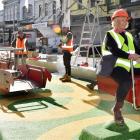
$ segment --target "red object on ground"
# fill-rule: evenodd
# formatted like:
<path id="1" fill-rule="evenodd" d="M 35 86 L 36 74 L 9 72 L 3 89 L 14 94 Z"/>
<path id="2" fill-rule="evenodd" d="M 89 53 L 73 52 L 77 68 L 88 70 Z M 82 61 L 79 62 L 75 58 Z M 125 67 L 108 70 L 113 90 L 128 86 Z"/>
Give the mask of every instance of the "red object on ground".
<path id="1" fill-rule="evenodd" d="M 32 81 L 38 86 L 41 88 L 44 88 L 46 85 L 47 80 L 51 81 L 52 76 L 51 74 L 47 69 L 47 68 L 37 66 L 29 65 L 20 65 L 18 68 L 19 71 L 21 71 L 22 75 L 23 76 L 18 78 L 24 79 L 25 78 Z"/>
<path id="2" fill-rule="evenodd" d="M 81 62 L 83 63 L 79 65 L 82 66 L 88 67 L 88 63 L 86 62 Z"/>
<path id="3" fill-rule="evenodd" d="M 97 79 L 98 89 L 102 91 L 110 94 L 114 96 L 116 92 L 117 86 L 118 86 L 116 82 L 110 77 L 100 76 L 98 76 Z M 140 76 L 136 75 L 138 76 L 135 76 L 135 86 L 136 106 L 139 107 L 140 107 Z M 130 88 L 130 89 L 126 98 L 126 99 L 128 102 L 133 103 L 133 97 L 132 88 Z"/>
<path id="4" fill-rule="evenodd" d="M 0 69 L 0 79 L 1 77 L 0 84 L 0 92 L 3 96 L 4 95 L 19 91 L 28 91 L 33 89 L 44 88 L 46 87 L 46 84 L 47 80 L 51 81 L 52 76 L 50 72 L 47 69 L 47 68 L 37 66 L 29 65 L 19 65 L 17 70 L 7 69 Z"/>
<path id="5" fill-rule="evenodd" d="M 0 69 L 11 69 L 13 64 L 14 64 L 14 62 L 6 60 L 0 60 Z"/>
<path id="6" fill-rule="evenodd" d="M 136 75 L 138 76 L 135 76 L 135 97 L 136 97 L 135 101 L 137 106 L 140 107 L 140 76 Z M 132 86 L 128 93 L 127 98 L 128 101 L 132 103 L 133 103 L 133 97 Z"/>
<path id="7" fill-rule="evenodd" d="M 35 57 L 37 58 L 33 57 L 31 58 L 27 58 L 30 60 L 40 60 L 42 58 L 38 57 Z"/>

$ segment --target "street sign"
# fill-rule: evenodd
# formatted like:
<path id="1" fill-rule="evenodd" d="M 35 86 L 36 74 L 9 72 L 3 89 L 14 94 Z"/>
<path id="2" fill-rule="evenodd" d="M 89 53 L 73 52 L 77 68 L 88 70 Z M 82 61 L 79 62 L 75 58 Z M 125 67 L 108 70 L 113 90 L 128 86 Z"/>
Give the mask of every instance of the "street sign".
<path id="1" fill-rule="evenodd" d="M 43 23 L 32 24 L 32 28 L 38 28 L 36 29 L 41 28 L 46 28 L 47 26 L 47 22 L 43 22 Z"/>

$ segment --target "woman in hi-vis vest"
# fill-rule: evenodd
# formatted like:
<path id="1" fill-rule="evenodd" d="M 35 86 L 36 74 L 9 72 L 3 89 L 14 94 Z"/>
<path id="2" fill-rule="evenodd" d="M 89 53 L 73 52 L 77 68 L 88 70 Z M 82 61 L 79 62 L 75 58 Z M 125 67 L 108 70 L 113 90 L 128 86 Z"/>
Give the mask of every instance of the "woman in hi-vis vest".
<path id="1" fill-rule="evenodd" d="M 18 63 L 20 59 L 22 64 L 26 64 L 26 60 L 28 52 L 27 53 L 27 48 L 28 42 L 25 36 L 25 35 L 21 29 L 19 32 L 18 30 L 18 35 L 16 39 L 16 41 L 15 39 L 12 43 L 12 46 L 16 48 L 17 50 L 15 52 L 15 62 L 14 66 L 15 64 L 14 68 L 16 71 L 18 64 Z"/>
<path id="2" fill-rule="evenodd" d="M 113 14 L 111 18 L 112 25 L 113 29 L 108 31 L 107 32 L 104 39 L 102 49 L 102 56 L 103 54 L 101 66 L 103 64 L 104 62 L 104 67 L 102 66 L 101 67 L 101 72 L 100 70 L 99 75 L 104 76 L 110 76 L 118 83 L 118 87 L 116 92 L 115 103 L 113 108 L 112 109 L 114 116 L 114 121 L 119 125 L 124 125 L 124 119 L 121 112 L 121 108 L 123 107 L 124 103 L 124 101 L 130 88 L 132 82 L 131 77 L 131 65 L 130 61 L 132 60 L 135 62 L 139 59 L 140 55 L 140 46 L 137 46 L 131 33 L 125 30 L 128 26 L 129 16 L 125 9 L 117 9 Z M 113 71 L 110 71 L 110 75 L 105 75 L 109 72 L 109 67 L 107 68 L 106 66 L 111 62 L 111 57 L 114 58 L 115 62 L 113 67 Z M 135 66 L 134 64 L 134 72 L 140 75 L 140 64 L 136 64 Z"/>
<path id="3" fill-rule="evenodd" d="M 63 61 L 65 68 L 65 73 L 63 77 L 59 79 L 63 82 L 71 82 L 71 58 L 72 54 L 71 54 L 73 51 L 73 35 L 71 31 L 70 31 L 68 27 L 64 27 L 62 28 L 61 39 L 61 44 L 59 45 L 62 49 L 63 55 Z"/>

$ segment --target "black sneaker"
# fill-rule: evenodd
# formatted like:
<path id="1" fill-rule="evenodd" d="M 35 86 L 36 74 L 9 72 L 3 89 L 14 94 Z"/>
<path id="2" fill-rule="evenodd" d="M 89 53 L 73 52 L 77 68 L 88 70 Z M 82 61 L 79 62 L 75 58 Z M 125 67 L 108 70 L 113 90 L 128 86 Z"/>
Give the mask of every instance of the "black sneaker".
<path id="1" fill-rule="evenodd" d="M 86 86 L 91 90 L 93 90 L 94 87 L 93 84 L 87 84 Z"/>
<path id="2" fill-rule="evenodd" d="M 85 85 L 91 90 L 94 90 L 94 88 L 97 84 L 97 82 L 95 81 L 90 84 Z"/>

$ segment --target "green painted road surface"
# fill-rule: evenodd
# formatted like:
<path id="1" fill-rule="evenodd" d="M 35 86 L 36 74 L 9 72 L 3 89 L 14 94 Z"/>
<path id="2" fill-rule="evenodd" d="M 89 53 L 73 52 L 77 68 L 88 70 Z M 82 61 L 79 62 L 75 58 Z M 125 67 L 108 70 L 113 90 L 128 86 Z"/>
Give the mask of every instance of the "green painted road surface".
<path id="1" fill-rule="evenodd" d="M 110 110 L 114 103 L 114 97 L 110 95 L 103 93 L 99 93 L 98 90 L 93 91 L 89 90 L 86 86 L 87 82 L 79 80 L 72 78 L 72 83 L 63 83 L 59 80 L 59 76 L 53 75 L 52 81 L 47 83 L 45 89 L 40 90 L 36 90 L 29 93 L 23 93 L 23 92 L 4 97 L 0 95 L 0 140 L 76 140 L 80 139 L 83 131 L 87 130 L 91 127 L 92 130 L 98 128 L 99 128 L 100 124 L 105 124 L 113 120 L 113 117 Z M 125 120 L 136 121 L 136 123 L 140 123 L 140 118 L 139 111 L 135 111 L 130 103 L 126 102 L 125 101 L 125 105 L 123 109 L 123 113 L 125 117 Z M 104 133 L 106 131 L 101 131 Z"/>

